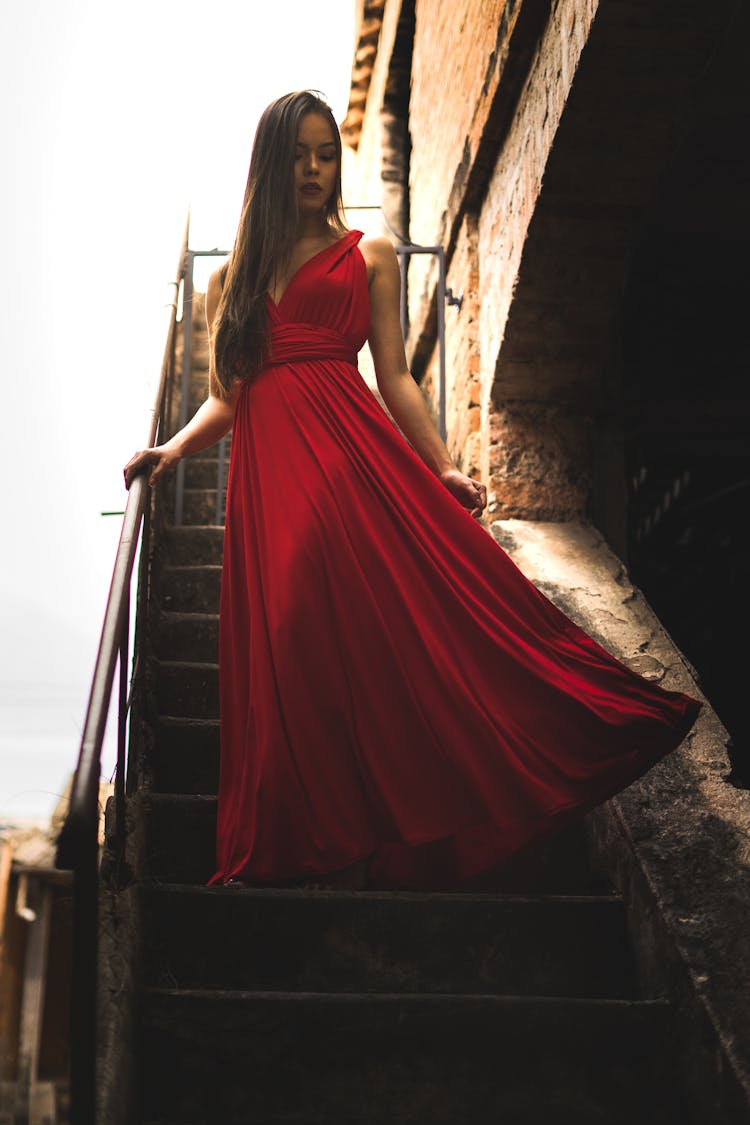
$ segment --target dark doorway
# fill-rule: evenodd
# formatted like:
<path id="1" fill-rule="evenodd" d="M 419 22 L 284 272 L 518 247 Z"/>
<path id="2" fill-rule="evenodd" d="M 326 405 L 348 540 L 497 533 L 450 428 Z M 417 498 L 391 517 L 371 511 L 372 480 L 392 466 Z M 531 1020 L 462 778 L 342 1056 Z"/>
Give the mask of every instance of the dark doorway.
<path id="1" fill-rule="evenodd" d="M 750 786 L 746 661 L 744 651 L 749 624 L 747 575 L 750 538 L 750 427 L 746 403 L 750 352 L 747 309 L 750 260 L 749 168 L 750 116 L 738 115 L 704 123 L 687 138 L 669 172 L 636 249 L 624 303 L 626 462 L 629 488 L 628 559 L 632 575 L 683 652 L 696 667 L 704 690 L 733 737 L 734 782 Z"/>

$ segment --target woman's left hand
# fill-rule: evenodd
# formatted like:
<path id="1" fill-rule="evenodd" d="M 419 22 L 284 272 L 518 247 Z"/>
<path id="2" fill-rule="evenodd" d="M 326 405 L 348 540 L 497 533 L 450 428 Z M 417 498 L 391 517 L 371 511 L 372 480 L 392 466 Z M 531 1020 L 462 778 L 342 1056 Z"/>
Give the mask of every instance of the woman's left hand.
<path id="1" fill-rule="evenodd" d="M 480 517 L 486 505 L 486 487 L 482 484 L 461 473 L 458 469 L 452 468 L 441 473 L 439 478 L 448 490 L 471 515 L 476 518 Z"/>

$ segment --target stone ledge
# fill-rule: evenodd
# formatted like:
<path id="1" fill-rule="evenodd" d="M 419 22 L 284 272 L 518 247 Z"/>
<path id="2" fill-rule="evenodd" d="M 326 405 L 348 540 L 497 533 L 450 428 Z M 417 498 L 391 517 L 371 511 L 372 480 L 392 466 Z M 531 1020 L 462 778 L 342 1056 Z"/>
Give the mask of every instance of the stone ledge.
<path id="1" fill-rule="evenodd" d="M 688 738 L 678 750 L 589 817 L 592 840 L 607 861 L 628 900 L 631 930 L 637 946 L 641 973 L 660 981 L 685 1014 L 685 1081 L 695 1086 L 697 1120 L 703 1125 L 730 1125 L 750 1121 L 750 848 L 750 792 L 733 787 L 726 779 L 732 770 L 727 753 L 728 734 L 708 703 Z M 625 568 L 594 527 L 579 522 L 553 523 L 508 520 L 492 522 L 489 530 L 526 576 L 571 618 L 614 655 L 667 688 L 702 697 L 695 672 L 671 640 L 641 592 L 630 583 Z"/>

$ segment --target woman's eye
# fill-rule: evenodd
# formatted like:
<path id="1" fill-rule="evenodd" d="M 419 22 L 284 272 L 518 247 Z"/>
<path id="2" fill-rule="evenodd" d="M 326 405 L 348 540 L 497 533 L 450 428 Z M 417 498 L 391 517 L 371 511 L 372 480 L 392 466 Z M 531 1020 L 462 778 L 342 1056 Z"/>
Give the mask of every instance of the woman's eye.
<path id="1" fill-rule="evenodd" d="M 336 157 L 335 153 L 318 153 L 314 156 L 318 161 L 327 163 L 335 161 Z M 295 151 L 295 161 L 303 160 L 307 157 L 307 153 L 303 150 Z"/>

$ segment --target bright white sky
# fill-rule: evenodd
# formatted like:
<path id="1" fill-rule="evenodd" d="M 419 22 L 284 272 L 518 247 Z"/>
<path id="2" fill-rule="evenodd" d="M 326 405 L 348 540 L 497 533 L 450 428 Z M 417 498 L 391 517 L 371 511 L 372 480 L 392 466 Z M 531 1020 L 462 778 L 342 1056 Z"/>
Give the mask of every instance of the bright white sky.
<path id="1" fill-rule="evenodd" d="M 0 821 L 49 815 L 75 760 L 121 520 L 99 514 L 124 507 L 121 466 L 145 440 L 150 389 L 162 359 L 161 312 L 175 267 L 188 200 L 193 214 L 191 245 L 196 249 L 232 245 L 255 126 L 264 105 L 292 88 L 315 87 L 326 94 L 338 121 L 345 115 L 354 42 L 354 0 L 327 0 L 317 5 L 291 0 L 129 0 L 27 0 L 0 5 L 0 253 L 0 348 L 3 408 L 0 414 L 0 466 L 4 502 L 0 569 Z M 113 761 L 110 729 L 105 774 Z"/>

